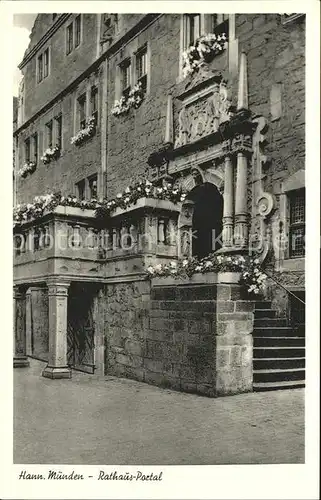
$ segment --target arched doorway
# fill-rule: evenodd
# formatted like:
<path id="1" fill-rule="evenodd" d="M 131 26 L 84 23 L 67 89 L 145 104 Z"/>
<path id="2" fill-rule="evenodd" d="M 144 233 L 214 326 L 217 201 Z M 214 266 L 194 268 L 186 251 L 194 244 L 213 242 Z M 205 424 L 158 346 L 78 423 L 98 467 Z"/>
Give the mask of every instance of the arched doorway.
<path id="1" fill-rule="evenodd" d="M 194 206 L 192 221 L 193 236 L 192 237 L 192 255 L 201 258 L 207 256 L 208 254 L 221 248 L 223 207 L 223 199 L 216 186 L 210 183 L 204 183 L 194 188 L 189 194 L 188 199 L 192 201 Z"/>

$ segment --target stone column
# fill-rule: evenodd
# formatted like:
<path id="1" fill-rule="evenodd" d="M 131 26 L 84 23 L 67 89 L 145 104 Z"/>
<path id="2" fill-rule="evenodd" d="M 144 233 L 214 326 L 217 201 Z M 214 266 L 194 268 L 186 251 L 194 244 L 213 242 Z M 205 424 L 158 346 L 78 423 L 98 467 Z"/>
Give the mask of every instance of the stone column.
<path id="1" fill-rule="evenodd" d="M 235 206 L 235 216 L 234 239 L 235 246 L 239 248 L 246 248 L 248 244 L 248 220 L 247 197 L 248 156 L 252 151 L 251 137 L 240 136 L 235 139 L 234 144 L 237 151 L 237 174 L 236 183 Z"/>
<path id="2" fill-rule="evenodd" d="M 23 293 L 15 285 L 14 289 L 13 318 L 13 323 L 14 345 L 14 349 L 13 364 L 14 368 L 19 367 L 29 367 L 29 361 L 26 355 L 26 332 L 25 301 L 25 297 Z"/>
<path id="3" fill-rule="evenodd" d="M 49 309 L 49 362 L 42 374 L 44 377 L 53 379 L 64 378 L 71 378 L 71 371 L 67 363 L 67 308 L 69 283 L 64 281 L 54 280 L 47 282 L 48 287 Z"/>
<path id="4" fill-rule="evenodd" d="M 223 248 L 227 248 L 233 246 L 233 224 L 234 212 L 233 179 L 233 169 L 232 160 L 229 154 L 225 158 L 224 188 L 224 194 L 223 217 Z"/>
<path id="5" fill-rule="evenodd" d="M 26 353 L 30 356 L 34 355 L 33 354 L 33 350 L 32 346 L 33 342 L 32 340 L 33 332 L 33 324 L 32 303 L 32 291 L 33 287 L 29 287 L 26 293 L 26 348 Z"/>

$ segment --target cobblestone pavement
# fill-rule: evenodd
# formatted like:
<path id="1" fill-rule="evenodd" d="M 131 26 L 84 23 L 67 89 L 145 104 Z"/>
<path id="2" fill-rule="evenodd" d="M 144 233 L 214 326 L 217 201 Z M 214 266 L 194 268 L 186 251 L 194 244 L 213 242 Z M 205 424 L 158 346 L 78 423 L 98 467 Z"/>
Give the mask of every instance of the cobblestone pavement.
<path id="1" fill-rule="evenodd" d="M 246 394 L 214 399 L 166 390 L 130 380 L 111 377 L 100 378 L 74 371 L 72 380 L 49 380 L 40 376 L 45 363 L 32 360 L 30 368 L 14 369 L 14 463 L 34 463 L 104 465 L 156 465 L 249 464 L 278 463 L 304 463 L 304 390 L 300 389 Z"/>

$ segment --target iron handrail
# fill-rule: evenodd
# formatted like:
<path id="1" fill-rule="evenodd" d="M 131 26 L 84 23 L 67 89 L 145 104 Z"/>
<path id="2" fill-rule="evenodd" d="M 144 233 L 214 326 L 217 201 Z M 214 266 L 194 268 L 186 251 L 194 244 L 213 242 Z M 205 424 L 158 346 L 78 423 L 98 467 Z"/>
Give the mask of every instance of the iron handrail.
<path id="1" fill-rule="evenodd" d="M 285 287 L 279 282 L 271 275 L 267 272 L 264 270 L 263 272 L 271 279 L 280 287 L 297 300 L 301 302 L 302 304 L 306 305 L 306 303 L 296 295 Z"/>

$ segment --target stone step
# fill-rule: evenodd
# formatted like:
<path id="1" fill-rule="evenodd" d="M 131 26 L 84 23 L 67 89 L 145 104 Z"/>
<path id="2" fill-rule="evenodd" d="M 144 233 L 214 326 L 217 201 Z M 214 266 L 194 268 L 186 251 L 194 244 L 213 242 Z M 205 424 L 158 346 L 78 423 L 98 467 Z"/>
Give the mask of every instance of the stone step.
<path id="1" fill-rule="evenodd" d="M 253 366 L 254 370 L 275 369 L 286 369 L 305 368 L 305 357 L 298 357 L 282 358 L 278 357 L 276 358 L 253 358 Z"/>
<path id="2" fill-rule="evenodd" d="M 256 309 L 254 313 L 255 319 L 268 318 L 275 318 L 276 314 L 277 311 L 272 309 Z"/>
<path id="3" fill-rule="evenodd" d="M 253 382 L 269 382 L 286 381 L 301 380 L 301 381 L 305 380 L 305 368 L 290 368 L 288 369 L 271 369 L 253 370 Z"/>
<path id="4" fill-rule="evenodd" d="M 254 347 L 274 347 L 272 348 L 281 347 L 305 347 L 305 337 L 292 337 L 288 336 L 284 337 L 279 336 L 275 337 L 271 336 L 258 336 L 260 337 L 253 336 L 253 343 Z"/>
<path id="5" fill-rule="evenodd" d="M 287 326 L 287 320 L 284 318 L 260 318 L 258 319 L 254 317 L 254 328 L 259 327 L 276 327 Z"/>
<path id="6" fill-rule="evenodd" d="M 257 382 L 253 383 L 253 391 L 257 392 L 262 391 L 280 390 L 285 389 L 304 388 L 305 386 L 305 381 L 303 380 L 294 380 L 290 381 L 286 381 L 266 382 Z"/>
<path id="7" fill-rule="evenodd" d="M 265 337 L 269 336 L 276 337 L 280 336 L 281 337 L 285 337 L 287 336 L 292 337 L 297 336 L 295 337 L 300 337 L 303 335 L 294 335 L 293 329 L 290 327 L 254 327 L 253 333 L 253 337 Z"/>
<path id="8" fill-rule="evenodd" d="M 260 309 L 270 309 L 271 307 L 271 301 L 255 301 L 255 310 Z"/>
<path id="9" fill-rule="evenodd" d="M 301 358 L 305 356 L 305 347 L 288 347 L 273 346 L 269 347 L 254 347 L 253 352 L 253 356 L 255 359 L 262 358 L 287 358 L 294 357 Z"/>

